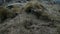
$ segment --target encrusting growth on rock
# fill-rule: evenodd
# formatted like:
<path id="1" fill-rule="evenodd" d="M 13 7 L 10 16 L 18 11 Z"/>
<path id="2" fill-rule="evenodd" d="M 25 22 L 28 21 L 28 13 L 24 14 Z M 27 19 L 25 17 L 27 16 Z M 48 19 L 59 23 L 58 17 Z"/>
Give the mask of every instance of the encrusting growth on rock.
<path id="1" fill-rule="evenodd" d="M 12 11 L 5 7 L 0 7 L 0 22 L 2 22 L 8 18 L 12 18 L 16 16 L 16 13 L 13 13 Z"/>
<path id="2" fill-rule="evenodd" d="M 46 18 L 50 19 L 48 17 L 48 13 L 44 12 L 46 10 L 45 7 L 37 2 L 36 3 L 32 2 L 29 2 L 29 4 L 28 2 L 24 8 L 24 10 L 26 13 L 33 14 L 39 19 L 42 15 L 43 19 L 48 19 Z"/>
<path id="3" fill-rule="evenodd" d="M 38 19 L 41 19 L 45 21 L 50 21 L 54 21 L 54 19 L 52 20 L 52 18 L 50 14 L 46 12 L 48 11 L 47 10 L 44 6 L 37 2 L 32 1 L 27 3 L 26 2 L 26 6 L 25 4 L 23 11 L 24 9 L 24 12 L 28 13 L 26 14 L 31 14 L 35 15 Z"/>

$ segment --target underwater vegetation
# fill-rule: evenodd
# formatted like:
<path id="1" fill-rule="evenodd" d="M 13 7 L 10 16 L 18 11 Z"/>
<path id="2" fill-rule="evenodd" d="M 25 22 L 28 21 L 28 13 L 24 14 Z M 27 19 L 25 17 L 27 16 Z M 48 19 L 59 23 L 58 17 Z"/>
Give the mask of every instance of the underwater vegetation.
<path id="1" fill-rule="evenodd" d="M 39 3 L 37 3 L 29 2 L 29 4 L 28 2 L 24 8 L 24 11 L 28 14 L 32 14 L 36 16 L 37 19 L 41 19 L 45 21 L 46 20 L 47 21 L 51 21 L 51 19 L 49 15 L 50 14 L 44 11 L 46 10 L 47 12 L 47 10 L 44 6 Z"/>
<path id="2" fill-rule="evenodd" d="M 60 24 L 60 12 L 59 14 L 60 10 L 56 10 L 55 12 L 55 9 L 56 5 L 52 5 L 48 3 L 50 5 L 45 4 L 47 5 L 43 4 L 45 3 L 39 2 L 36 0 L 15 0 L 19 2 L 18 3 L 14 3 L 2 6 L 0 6 L 0 34 L 18 34 L 16 33 L 21 34 L 57 34 L 58 31 L 58 34 L 60 34 L 60 29 L 59 31 L 60 27 L 58 27 Z M 49 0 L 44 0 L 46 1 L 51 1 Z M 9 1 L 7 0 L 5 1 L 9 2 L 10 0 Z M 25 2 L 26 1 L 28 2 Z M 23 2 L 24 2 L 24 3 L 23 4 Z M 56 9 L 57 9 L 57 8 L 56 7 Z M 59 8 L 58 7 L 58 9 L 59 9 Z M 56 31 L 57 31 L 57 32 L 56 33 Z M 43 0 L 42 0 L 42 1 L 43 1 Z"/>
<path id="3" fill-rule="evenodd" d="M 9 8 L 4 7 L 0 7 L 0 23 L 7 19 L 8 18 L 14 18 L 17 14 L 13 12 L 14 11 L 7 9 Z"/>
<path id="4" fill-rule="evenodd" d="M 57 21 L 60 19 L 59 17 L 60 17 L 60 16 L 54 16 L 49 14 L 50 13 L 44 12 L 48 10 L 49 9 L 46 9 L 43 5 L 36 1 L 37 2 L 31 1 L 29 2 L 27 2 L 22 9 L 21 7 L 20 9 L 20 6 L 14 5 L 14 4 L 7 7 L 0 7 L 0 15 L 1 19 L 0 20 L 4 21 L 5 19 L 9 18 L 13 18 L 17 15 L 22 12 L 26 12 L 25 13 L 34 15 L 37 19 L 41 19 L 42 20 L 50 22 L 48 21 L 54 21 L 52 22 Z M 28 1 L 30 0 L 26 0 Z"/>

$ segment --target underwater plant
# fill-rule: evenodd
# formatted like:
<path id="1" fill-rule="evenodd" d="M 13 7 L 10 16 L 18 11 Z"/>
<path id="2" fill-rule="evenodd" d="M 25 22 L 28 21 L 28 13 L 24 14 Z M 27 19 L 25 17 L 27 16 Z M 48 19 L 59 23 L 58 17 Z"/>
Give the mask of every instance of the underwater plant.
<path id="1" fill-rule="evenodd" d="M 59 23 L 60 17 L 59 19 L 60 16 L 57 15 L 56 17 L 54 14 L 47 13 L 50 12 L 47 8 L 46 10 L 46 6 L 45 8 L 43 5 L 36 1 L 37 2 L 33 1 L 29 1 L 31 2 L 26 3 L 23 10 L 28 14 L 33 14 L 34 15 L 39 19 L 41 19 L 45 21 L 58 21 Z"/>
<path id="2" fill-rule="evenodd" d="M 49 20 L 50 22 L 49 14 L 46 12 L 44 11 L 47 10 L 44 6 L 37 2 L 29 2 L 29 4 L 28 2 L 24 8 L 24 11 L 28 14 L 33 14 L 34 15 L 39 19 L 45 20 Z"/>
<path id="3" fill-rule="evenodd" d="M 5 7 L 0 7 L 0 24 L 2 22 L 8 18 L 12 18 L 16 16 L 16 13 L 13 13 L 12 11 Z"/>

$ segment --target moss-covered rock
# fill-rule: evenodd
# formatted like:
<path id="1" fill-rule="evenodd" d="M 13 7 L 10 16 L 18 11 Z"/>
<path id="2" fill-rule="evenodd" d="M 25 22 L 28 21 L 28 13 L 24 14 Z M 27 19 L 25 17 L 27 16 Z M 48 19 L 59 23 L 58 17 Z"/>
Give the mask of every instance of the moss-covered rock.
<path id="1" fill-rule="evenodd" d="M 13 18 L 15 15 L 15 13 L 14 13 L 10 10 L 9 9 L 4 7 L 0 7 L 0 22 L 2 22 L 8 18 Z"/>

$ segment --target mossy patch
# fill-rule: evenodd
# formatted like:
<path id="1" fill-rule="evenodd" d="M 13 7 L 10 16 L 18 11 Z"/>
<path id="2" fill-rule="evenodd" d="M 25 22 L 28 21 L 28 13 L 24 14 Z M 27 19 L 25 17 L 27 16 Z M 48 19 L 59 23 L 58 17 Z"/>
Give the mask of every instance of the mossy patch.
<path id="1" fill-rule="evenodd" d="M 15 13 L 14 13 L 10 10 L 9 9 L 4 7 L 0 7 L 0 23 L 7 19 L 7 18 L 11 18 L 15 16 Z"/>

